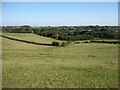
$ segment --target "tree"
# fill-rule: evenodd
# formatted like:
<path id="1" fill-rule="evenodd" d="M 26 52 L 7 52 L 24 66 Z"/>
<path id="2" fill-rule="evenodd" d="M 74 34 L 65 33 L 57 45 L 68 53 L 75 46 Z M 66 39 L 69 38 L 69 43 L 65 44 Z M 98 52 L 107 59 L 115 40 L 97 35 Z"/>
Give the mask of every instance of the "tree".
<path id="1" fill-rule="evenodd" d="M 52 42 L 52 46 L 60 46 L 60 43 L 58 42 Z"/>

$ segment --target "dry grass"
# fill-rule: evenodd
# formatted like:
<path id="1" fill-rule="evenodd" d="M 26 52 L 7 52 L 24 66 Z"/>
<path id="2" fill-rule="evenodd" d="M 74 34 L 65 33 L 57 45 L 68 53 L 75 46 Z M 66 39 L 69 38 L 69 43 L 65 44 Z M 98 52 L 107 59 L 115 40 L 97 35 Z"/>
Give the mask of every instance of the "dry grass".
<path id="1" fill-rule="evenodd" d="M 53 87 L 60 88 L 72 88 L 76 87 L 85 88 L 117 88 L 118 86 L 118 45 L 116 44 L 96 44 L 92 43 L 88 44 L 89 43 L 77 44 L 71 44 L 65 47 L 58 47 L 39 45 L 29 44 L 21 42 L 11 40 L 4 38 L 3 39 L 3 87 L 8 88 L 55 88 Z M 7 35 L 15 38 L 19 38 L 27 40 L 33 40 L 33 38 L 38 42 L 50 43 L 55 40 L 54 39 L 46 38 L 32 34 L 5 34 Z"/>

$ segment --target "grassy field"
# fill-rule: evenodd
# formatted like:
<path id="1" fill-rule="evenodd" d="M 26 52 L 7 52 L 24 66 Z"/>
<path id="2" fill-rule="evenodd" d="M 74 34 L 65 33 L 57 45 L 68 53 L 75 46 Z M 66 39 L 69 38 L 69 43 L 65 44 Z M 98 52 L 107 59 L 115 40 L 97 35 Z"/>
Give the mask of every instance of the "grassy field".
<path id="1" fill-rule="evenodd" d="M 0 89 L 2 89 L 2 37 L 0 37 Z M 0 34 L 1 36 L 1 32 Z"/>
<path id="2" fill-rule="evenodd" d="M 91 43 L 71 44 L 65 47 L 60 47 L 50 46 L 40 45 L 30 44 L 18 41 L 12 40 L 5 38 L 3 38 L 3 61 L 2 82 L 3 88 L 117 88 L 118 86 L 118 46 L 119 45 L 115 44 Z M 56 40 L 49 38 L 47 38 L 32 34 L 23 34 L 8 33 L 4 34 L 4 35 L 15 38 L 20 39 L 37 42 L 50 44 L 52 41 L 56 41 Z"/>
<path id="3" fill-rule="evenodd" d="M 22 40 L 33 41 L 33 42 L 42 43 L 51 44 L 53 40 L 54 41 L 58 41 L 61 42 L 63 41 L 53 39 L 40 36 L 35 34 L 28 33 L 22 34 L 24 33 L 17 33 L 19 34 L 15 33 L 4 33 L 3 35 L 14 38 Z"/>

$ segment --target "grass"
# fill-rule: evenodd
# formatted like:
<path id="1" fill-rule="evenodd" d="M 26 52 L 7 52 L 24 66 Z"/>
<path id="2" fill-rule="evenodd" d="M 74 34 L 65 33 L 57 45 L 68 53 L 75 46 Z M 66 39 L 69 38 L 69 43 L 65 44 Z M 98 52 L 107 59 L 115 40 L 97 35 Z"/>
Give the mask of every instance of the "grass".
<path id="1" fill-rule="evenodd" d="M 0 44 L 0 90 L 2 87 L 2 44 Z M 0 43 L 2 43 L 2 37 L 0 35 Z"/>
<path id="2" fill-rule="evenodd" d="M 62 41 L 49 38 L 43 37 L 35 34 L 27 33 L 22 34 L 24 33 L 3 33 L 3 35 L 17 39 L 24 40 L 31 41 L 39 43 L 44 43 L 51 44 L 53 40 L 54 41 L 57 41 L 62 42 Z"/>
<path id="3" fill-rule="evenodd" d="M 2 82 L 3 88 L 117 88 L 118 86 L 118 45 L 116 44 L 111 44 L 93 43 L 89 43 L 73 44 L 73 43 L 65 47 L 59 47 L 40 45 L 31 44 L 17 41 L 8 39 L 3 37 L 3 63 Z M 11 37 L 13 37 L 19 39 L 31 41 L 35 40 L 35 42 L 44 43 L 50 43 L 55 40 L 54 39 L 42 37 L 37 35 L 31 34 L 25 34 L 7 33 L 4 35 Z"/>
<path id="4" fill-rule="evenodd" d="M 103 40 L 106 41 L 120 41 L 119 39 L 110 39 L 100 38 L 96 38 L 92 40 L 103 41 Z"/>

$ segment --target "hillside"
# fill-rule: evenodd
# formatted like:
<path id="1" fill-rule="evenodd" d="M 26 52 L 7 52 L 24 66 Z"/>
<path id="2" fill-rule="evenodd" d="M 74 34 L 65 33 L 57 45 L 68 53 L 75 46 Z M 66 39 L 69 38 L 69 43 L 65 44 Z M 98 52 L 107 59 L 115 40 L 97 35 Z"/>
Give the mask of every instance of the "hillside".
<path id="1" fill-rule="evenodd" d="M 48 38 L 34 34 L 30 33 L 3 33 L 4 36 L 12 37 L 13 38 L 22 40 L 31 41 L 39 43 L 51 44 L 53 41 L 57 41 L 62 42 L 60 40 L 56 40 L 51 38 Z"/>
<path id="2" fill-rule="evenodd" d="M 31 44 L 13 40 L 8 39 L 3 37 L 2 39 L 3 41 L 3 70 L 2 75 L 3 75 L 2 79 L 3 84 L 3 88 L 55 88 L 53 87 L 60 88 L 70 88 L 68 87 L 75 88 L 117 88 L 118 82 L 118 46 L 119 45 L 115 44 L 91 43 L 71 44 L 65 47 L 60 47 L 48 46 Z M 18 33 L 7 33 L 3 35 L 20 39 L 23 39 L 29 41 L 29 40 L 41 43 L 50 43 L 55 40 L 53 39 L 44 37 L 33 34 L 28 34 L 22 33 L 24 34 Z"/>

